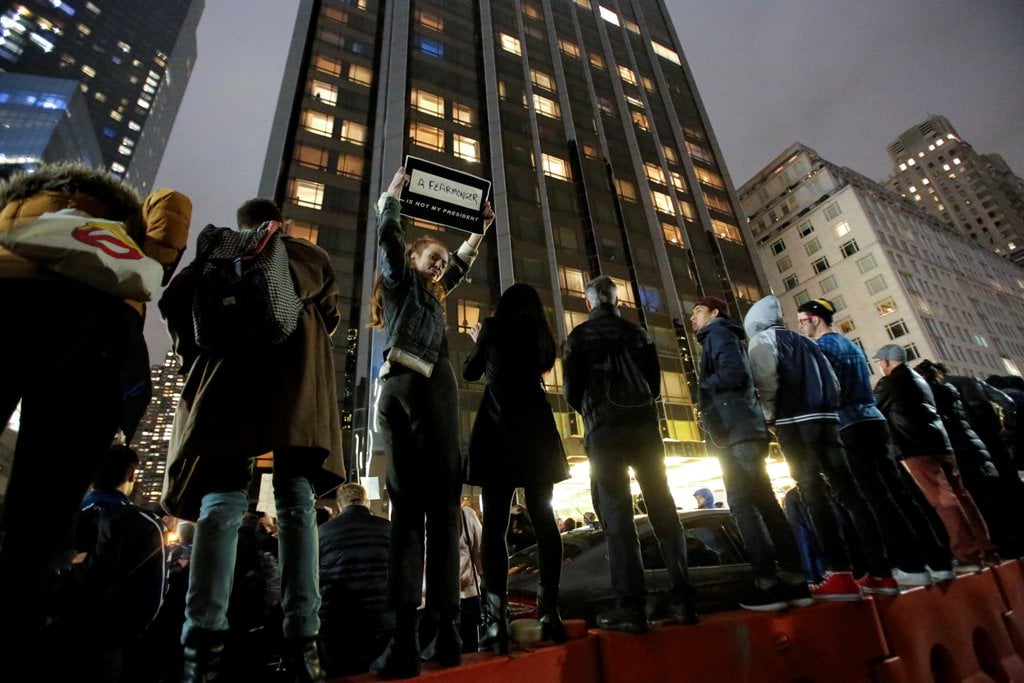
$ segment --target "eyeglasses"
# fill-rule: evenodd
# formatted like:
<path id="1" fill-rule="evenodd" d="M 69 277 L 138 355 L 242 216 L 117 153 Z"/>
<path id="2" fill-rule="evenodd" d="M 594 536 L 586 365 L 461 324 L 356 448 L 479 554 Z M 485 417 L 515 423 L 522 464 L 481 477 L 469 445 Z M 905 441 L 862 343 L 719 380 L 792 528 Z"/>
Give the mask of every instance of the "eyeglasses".
<path id="1" fill-rule="evenodd" d="M 810 323 L 811 322 L 813 318 L 809 316 L 810 317 L 798 318 L 798 325 L 802 325 L 806 323 Z"/>

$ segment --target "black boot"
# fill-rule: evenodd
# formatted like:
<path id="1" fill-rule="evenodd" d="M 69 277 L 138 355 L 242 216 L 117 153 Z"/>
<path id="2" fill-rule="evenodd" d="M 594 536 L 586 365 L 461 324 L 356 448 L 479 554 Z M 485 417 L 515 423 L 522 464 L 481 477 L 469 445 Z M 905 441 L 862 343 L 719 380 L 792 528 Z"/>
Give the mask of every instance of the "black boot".
<path id="1" fill-rule="evenodd" d="M 484 611 L 484 621 L 485 629 L 483 635 L 479 638 L 478 651 L 492 650 L 495 654 L 508 654 L 510 649 L 509 620 L 509 611 L 507 599 L 503 596 L 488 592 L 485 596 Z"/>
<path id="2" fill-rule="evenodd" d="M 285 655 L 286 669 L 295 683 L 325 683 L 326 675 L 321 665 L 318 649 L 317 640 L 314 636 L 306 638 L 290 638 L 285 641 Z"/>
<path id="3" fill-rule="evenodd" d="M 184 664 L 181 683 L 212 683 L 218 680 L 226 633 L 222 631 L 208 631 L 196 629 L 190 632 L 186 639 L 183 652 L 184 656 Z"/>
<path id="4" fill-rule="evenodd" d="M 537 608 L 544 638 L 554 643 L 564 643 L 567 639 L 566 631 L 558 607 L 558 587 L 552 589 L 538 586 Z"/>
<path id="5" fill-rule="evenodd" d="M 436 637 L 434 643 L 434 652 L 430 659 L 444 667 L 453 667 L 461 664 L 462 648 L 462 641 L 460 629 L 460 606 L 442 608 L 439 614 Z"/>
<path id="6" fill-rule="evenodd" d="M 396 610 L 396 622 L 393 635 L 383 654 L 371 664 L 370 670 L 383 678 L 391 679 L 411 678 L 420 675 L 420 652 L 418 632 L 419 615 L 415 607 L 406 606 Z"/>

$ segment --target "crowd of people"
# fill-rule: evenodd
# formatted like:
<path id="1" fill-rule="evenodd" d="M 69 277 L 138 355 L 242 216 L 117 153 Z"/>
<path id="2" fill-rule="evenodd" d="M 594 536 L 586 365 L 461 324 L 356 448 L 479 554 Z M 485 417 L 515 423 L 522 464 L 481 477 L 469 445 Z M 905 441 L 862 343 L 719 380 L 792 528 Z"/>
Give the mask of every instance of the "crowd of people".
<path id="1" fill-rule="evenodd" d="M 378 260 L 369 320 L 386 338 L 377 423 L 387 461 L 388 519 L 371 514 L 366 489 L 345 479 L 332 344 L 341 294 L 327 253 L 308 241 L 283 234 L 281 210 L 269 199 L 255 198 L 239 206 L 237 232 L 207 226 L 200 236 L 200 256 L 175 276 L 192 220 L 187 196 L 160 189 L 144 201 L 123 181 L 75 165 L 56 165 L 0 184 L 0 231 L 13 231 L 47 211 L 70 209 L 125 223 L 142 252 L 163 266 L 165 288 L 158 305 L 186 377 L 169 447 L 162 513 L 177 519 L 175 543 L 165 543 L 158 516 L 130 504 L 138 458 L 126 442 L 137 425 L 138 363 L 144 307 L 60 276 L 0 248 L 0 308 L 22 333 L 0 337 L 0 355 L 15 359 L 0 394 L 0 417 L 5 423 L 20 400 L 21 424 L 6 503 L 0 561 L 0 592 L 16 631 L 8 636 L 13 665 L 37 668 L 60 650 L 53 670 L 98 681 L 288 680 L 306 682 L 371 671 L 389 679 L 417 677 L 425 660 L 452 668 L 471 650 L 508 654 L 512 643 L 507 586 L 510 554 L 535 544 L 539 569 L 537 609 L 543 639 L 559 644 L 568 638 L 559 607 L 563 534 L 582 526 L 603 529 L 616 604 L 595 618 L 598 628 L 637 634 L 648 631 L 647 588 L 634 517 L 647 514 L 667 573 L 669 615 L 682 625 L 698 624 L 697 593 L 689 578 L 686 537 L 667 478 L 659 419 L 661 372 L 656 344 L 645 329 L 621 316 L 616 281 L 600 275 L 585 285 L 588 319 L 571 330 L 561 349 L 565 399 L 583 417 L 594 512 L 559 521 L 552 507 L 553 487 L 569 477 L 567 459 L 542 379 L 560 354 L 538 291 L 523 282 L 504 289 L 492 314 L 475 327 L 461 377 L 486 382 L 464 459 L 459 439 L 459 393 L 446 334 L 445 299 L 466 277 L 494 219 L 489 203 L 481 207 L 482 232 L 471 234 L 456 251 L 431 236 L 408 243 L 400 215 L 407 174 L 400 167 L 376 204 Z M 866 353 L 833 328 L 834 304 L 822 298 L 800 304 L 796 332 L 785 327 L 779 300 L 769 294 L 738 321 L 725 300 L 707 295 L 692 306 L 690 323 L 700 347 L 698 405 L 706 443 L 721 463 L 726 501 L 750 558 L 755 585 L 739 606 L 765 612 L 928 585 L 1024 554 L 1024 498 L 1020 476 L 1024 386 L 1018 377 L 964 378 L 927 359 L 910 368 L 905 348 L 890 343 L 872 353 L 882 376 L 874 386 Z M 298 304 L 284 335 L 268 343 L 212 341 L 199 312 L 212 252 L 234 246 L 285 265 L 284 285 L 267 265 L 270 316 L 283 319 L 281 288 Z M 274 519 L 255 511 L 249 497 L 256 456 L 272 452 Z M 769 443 L 777 441 L 797 485 L 780 505 L 766 471 Z M 463 483 L 481 488 L 482 517 L 463 503 Z M 709 487 L 692 492 L 698 509 L 721 507 Z M 631 493 L 631 473 L 642 494 Z"/>

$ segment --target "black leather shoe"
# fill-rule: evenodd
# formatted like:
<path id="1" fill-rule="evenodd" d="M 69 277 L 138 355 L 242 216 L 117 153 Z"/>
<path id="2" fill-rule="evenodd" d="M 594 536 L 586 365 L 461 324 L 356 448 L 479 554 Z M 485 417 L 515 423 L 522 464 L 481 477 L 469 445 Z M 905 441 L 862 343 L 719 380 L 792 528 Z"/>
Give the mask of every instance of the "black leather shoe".
<path id="1" fill-rule="evenodd" d="M 295 683 L 326 683 L 326 675 L 321 665 L 316 638 L 296 638 L 285 641 L 285 654 L 287 670 Z"/>
<path id="2" fill-rule="evenodd" d="M 621 607 L 617 607 L 613 609 L 598 615 L 596 621 L 598 627 L 605 630 L 617 631 L 638 634 L 647 633 L 649 626 L 643 609 L 637 609 Z"/>
<path id="3" fill-rule="evenodd" d="M 452 667 L 460 665 L 462 660 L 462 642 L 460 630 L 460 616 L 459 607 L 442 609 L 439 617 L 437 635 L 434 642 L 434 651 L 430 659 L 444 667 Z"/>
<path id="4" fill-rule="evenodd" d="M 181 683 L 213 683 L 218 680 L 218 676 L 220 672 L 221 658 L 224 650 L 226 631 L 209 631 L 196 629 L 187 636 L 186 643 L 183 650 L 184 662 Z"/>
<path id="5" fill-rule="evenodd" d="M 509 619 L 509 612 L 507 600 L 500 596 L 493 593 L 487 593 L 483 611 L 484 627 L 478 642 L 478 651 L 492 651 L 496 654 L 508 654 L 510 650 Z"/>
<path id="6" fill-rule="evenodd" d="M 383 679 L 400 679 L 411 678 L 421 675 L 420 654 L 414 650 L 396 645 L 393 639 L 388 645 L 384 653 L 371 664 L 370 671 L 378 674 Z"/>

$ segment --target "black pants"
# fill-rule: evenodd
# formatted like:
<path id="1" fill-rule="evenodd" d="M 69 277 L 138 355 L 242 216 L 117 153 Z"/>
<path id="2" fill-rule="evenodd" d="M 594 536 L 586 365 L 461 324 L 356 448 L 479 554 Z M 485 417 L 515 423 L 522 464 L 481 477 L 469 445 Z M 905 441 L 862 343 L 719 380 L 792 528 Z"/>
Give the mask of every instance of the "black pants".
<path id="1" fill-rule="evenodd" d="M 0 555 L 0 604 L 4 605 L 4 619 L 16 628 L 14 632 L 30 641 L 42 626 L 50 602 L 56 570 L 71 559 L 75 521 L 83 497 L 121 422 L 120 373 L 132 335 L 142 335 L 142 318 L 122 301 L 87 287 L 74 284 L 0 278 L 0 318 L 7 324 L 0 338 L 0 358 L 5 359 L 0 390 L 0 424 L 5 424 L 21 400 L 20 427 L 5 504 L 4 539 Z M 8 641 L 11 653 L 20 651 L 18 646 Z"/>
<path id="2" fill-rule="evenodd" d="M 947 544 L 940 539 L 913 492 L 907 488 L 900 467 L 893 454 L 887 426 L 884 420 L 865 420 L 850 425 L 840 430 L 840 439 L 847 452 L 849 464 L 861 490 L 866 497 L 884 533 L 886 549 L 891 562 L 904 571 L 921 572 L 927 563 L 934 569 L 948 569 L 951 565 L 951 555 Z"/>
<path id="3" fill-rule="evenodd" d="M 509 522 L 511 501 L 515 490 L 511 485 L 484 485 L 482 489 L 482 504 L 483 508 L 481 553 L 483 566 L 484 585 L 487 591 L 502 596 L 506 595 L 509 563 L 509 555 L 506 537 Z M 551 505 L 553 489 L 553 483 L 524 486 L 526 506 L 537 538 L 540 585 L 550 594 L 558 589 L 562 558 L 562 547 L 560 535 Z"/>
<path id="4" fill-rule="evenodd" d="M 460 570 L 459 539 L 461 528 L 460 502 L 463 472 L 458 436 L 458 398 L 456 381 L 447 358 L 438 358 L 430 378 L 398 366 L 384 381 L 379 404 L 384 450 L 388 457 L 387 486 L 390 500 L 392 529 L 390 542 L 389 599 L 395 609 L 415 607 L 421 603 L 424 572 L 424 552 L 426 556 L 426 602 L 428 608 L 458 608 L 460 600 L 459 581 Z"/>

